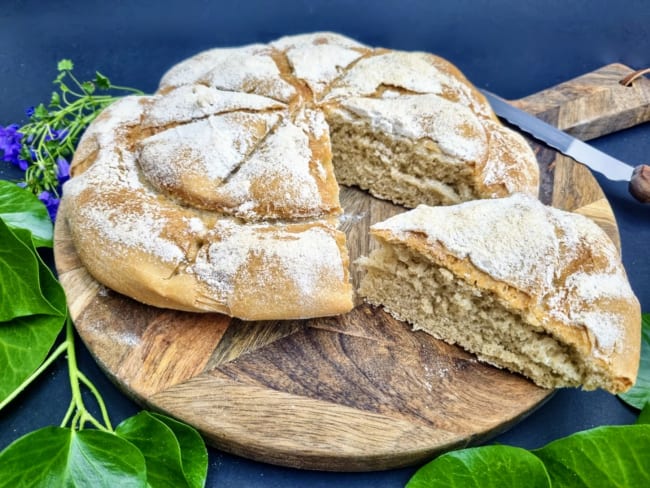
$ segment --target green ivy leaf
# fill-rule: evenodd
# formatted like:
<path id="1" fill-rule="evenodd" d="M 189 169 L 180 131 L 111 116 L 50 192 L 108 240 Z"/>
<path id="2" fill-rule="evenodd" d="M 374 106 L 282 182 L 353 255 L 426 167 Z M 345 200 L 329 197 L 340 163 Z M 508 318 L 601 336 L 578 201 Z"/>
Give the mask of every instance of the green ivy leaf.
<path id="1" fill-rule="evenodd" d="M 32 239 L 36 247 L 52 247 L 52 241 L 53 227 L 46 208 L 44 205 L 35 195 L 11 182 L 0 179 L 0 218 L 4 220 L 7 225 L 12 228 L 22 228 L 30 231 L 32 235 Z"/>
<path id="2" fill-rule="evenodd" d="M 57 70 L 60 71 L 69 71 L 73 70 L 74 66 L 72 61 L 68 59 L 63 59 L 58 62 L 57 66 Z"/>
<path id="3" fill-rule="evenodd" d="M 642 410 L 638 418 L 637 419 L 636 424 L 650 424 L 650 403 L 647 403 Z"/>
<path id="4" fill-rule="evenodd" d="M 65 318 L 51 315 L 38 315 L 15 319 L 8 323 L 0 323 L 0 403 L 4 400 L 19 386 L 42 364 L 55 341 L 65 322 Z"/>
<path id="5" fill-rule="evenodd" d="M 0 218 L 0 239 L 3 244 L 0 250 L 0 289 L 3 297 L 11 297 L 0 301 L 0 378 L 0 402 L 7 398 L 11 393 L 31 375 L 46 358 L 65 322 L 67 311 L 65 293 L 47 265 L 42 261 L 32 244 L 33 234 L 28 230 L 17 228 L 12 231 Z"/>
<path id="6" fill-rule="evenodd" d="M 185 424 L 163 415 L 155 413 L 150 413 L 153 417 L 162 422 L 170 428 L 176 437 L 180 447 L 182 468 L 189 485 L 193 488 L 199 488 L 204 486 L 207 478 L 208 462 L 208 453 L 204 441 L 198 432 L 193 428 Z"/>
<path id="7" fill-rule="evenodd" d="M 624 393 L 617 395 L 624 401 L 635 408 L 640 409 L 650 402 L 650 314 L 642 314 L 642 321 L 641 358 L 636 383 L 631 389 Z"/>
<path id="8" fill-rule="evenodd" d="M 11 230 L 0 218 L 0 267 L 0 294 L 3 298 L 0 302 L 0 322 L 8 322 L 15 318 L 33 315 L 65 315 L 65 299 L 62 289 L 47 267 L 42 262 L 35 251 L 31 239 L 31 233 L 22 229 Z"/>
<path id="9" fill-rule="evenodd" d="M 73 487 L 114 488 L 146 488 L 146 470 L 144 458 L 135 446 L 113 434 L 95 430 L 87 430 L 76 432 L 66 428 L 54 427 L 47 427 L 28 434 L 15 441 L 0 453 L 0 488 L 37 487 Z"/>
<path id="10" fill-rule="evenodd" d="M 588 488 L 595 487 L 619 487 L 650 486 L 650 425 L 624 425 L 599 427 L 585 431 L 560 439 L 532 452 L 544 462 L 554 487 Z"/>
<path id="11" fill-rule="evenodd" d="M 36 261 L 38 265 L 38 282 L 33 283 L 40 288 L 40 295 L 54 310 L 53 314 L 59 316 L 63 316 L 67 315 L 67 305 L 65 293 L 62 287 L 50 268 L 45 263 L 33 245 L 30 232 L 26 229 L 16 228 L 10 231 L 25 247 Z M 38 294 L 38 288 L 35 288 L 34 293 Z M 37 314 L 34 311 L 33 315 Z"/>
<path id="12" fill-rule="evenodd" d="M 525 486 L 531 488 L 547 488 L 551 487 L 549 477 L 543 464 L 536 456 L 521 448 L 506 446 L 495 445 L 459 450 L 442 455 L 417 471 L 407 484 L 405 488 L 431 488 L 435 487 L 464 488 L 496 488 Z"/>
<path id="13" fill-rule="evenodd" d="M 173 430 L 164 422 L 144 411 L 125 420 L 115 430 L 116 434 L 134 444 L 144 455 L 147 468 L 147 482 L 153 488 L 165 487 L 174 488 L 192 488 L 196 486 L 185 474 L 181 451 L 181 446 Z M 193 466 L 197 463 L 186 461 L 185 465 Z"/>

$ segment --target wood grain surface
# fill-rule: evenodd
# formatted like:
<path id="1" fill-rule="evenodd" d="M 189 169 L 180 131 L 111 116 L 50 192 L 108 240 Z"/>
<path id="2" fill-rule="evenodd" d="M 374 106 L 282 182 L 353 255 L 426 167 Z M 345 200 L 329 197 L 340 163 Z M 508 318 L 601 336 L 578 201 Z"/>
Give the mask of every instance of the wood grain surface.
<path id="1" fill-rule="evenodd" d="M 298 468 L 349 471 L 385 469 L 422 462 L 443 451 L 482 442 L 508 428 L 543 403 L 552 393 L 519 376 L 479 363 L 472 355 L 411 329 L 380 310 L 360 303 L 351 313 L 338 317 L 299 321 L 245 322 L 214 314 L 195 314 L 152 308 L 120 295 L 95 282 L 78 259 L 63 215 L 59 216 L 55 232 L 55 261 L 76 328 L 100 366 L 123 391 L 143 406 L 172 415 L 198 428 L 209 443 L 223 450 L 258 460 Z M 614 64 L 575 80 L 515 102 L 529 111 L 542 114 L 547 121 L 589 138 L 641 122 L 650 116 L 647 80 L 632 89 L 619 89 L 618 80 L 631 70 Z M 619 239 L 615 219 L 603 193 L 587 169 L 533 142 L 543 177 L 540 199 L 557 207 L 583 213 L 601 225 L 618 245 Z M 352 261 L 372 248 L 367 233 L 368 225 L 404 210 L 353 188 L 343 188 L 341 197 L 345 212 L 341 225 L 347 234 Z M 359 271 L 353 268 L 354 285 L 359 283 Z"/>

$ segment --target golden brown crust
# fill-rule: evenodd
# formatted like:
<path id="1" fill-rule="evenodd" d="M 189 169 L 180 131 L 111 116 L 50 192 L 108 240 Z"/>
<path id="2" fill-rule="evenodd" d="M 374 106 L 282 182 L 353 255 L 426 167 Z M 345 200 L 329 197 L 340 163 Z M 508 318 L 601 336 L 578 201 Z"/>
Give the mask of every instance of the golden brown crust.
<path id="1" fill-rule="evenodd" d="M 86 267 L 99 281 L 138 300 L 158 306 L 197 311 L 216 311 L 247 319 L 308 317 L 343 313 L 353 306 L 344 236 L 336 228 L 335 217 L 341 212 L 332 162 L 327 116 L 330 108 L 353 102 L 395 106 L 394 93 L 423 109 L 440 115 L 432 126 L 431 115 L 413 123 L 416 131 L 471 173 L 479 198 L 516 191 L 537 192 L 537 166 L 529 148 L 520 145 L 513 151 L 500 141 L 487 143 L 489 132 L 497 122 L 486 101 L 453 65 L 431 54 L 374 49 L 334 33 L 317 33 L 280 39 L 270 44 L 208 50 L 178 64 L 165 74 L 154 96 L 128 97 L 110 107 L 89 127 L 76 151 L 71 170 L 73 177 L 64 189 L 65 208 L 75 244 Z M 490 144 L 500 147 L 510 157 L 498 157 Z M 398 128 L 400 113 L 393 111 L 388 117 Z"/>

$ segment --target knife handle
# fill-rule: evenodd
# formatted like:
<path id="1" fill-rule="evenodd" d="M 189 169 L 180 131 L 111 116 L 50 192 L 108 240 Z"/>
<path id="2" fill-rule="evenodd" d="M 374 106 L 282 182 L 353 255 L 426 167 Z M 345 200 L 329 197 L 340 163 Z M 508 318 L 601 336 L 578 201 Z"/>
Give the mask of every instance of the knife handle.
<path id="1" fill-rule="evenodd" d="M 634 198 L 643 203 L 650 203 L 650 166 L 646 165 L 639 165 L 634 168 L 629 185 L 629 192 Z"/>

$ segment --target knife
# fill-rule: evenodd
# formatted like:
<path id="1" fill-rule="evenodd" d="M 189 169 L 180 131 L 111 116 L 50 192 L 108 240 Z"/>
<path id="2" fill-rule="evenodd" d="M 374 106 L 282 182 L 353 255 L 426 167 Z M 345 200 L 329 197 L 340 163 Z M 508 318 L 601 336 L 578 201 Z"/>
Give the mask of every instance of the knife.
<path id="1" fill-rule="evenodd" d="M 599 172 L 612 181 L 627 181 L 630 194 L 641 203 L 650 203 L 650 166 L 646 165 L 631 166 L 609 155 L 528 113 L 510 104 L 498 96 L 486 90 L 481 90 L 497 115 L 531 135 L 536 139 L 595 171 Z"/>

